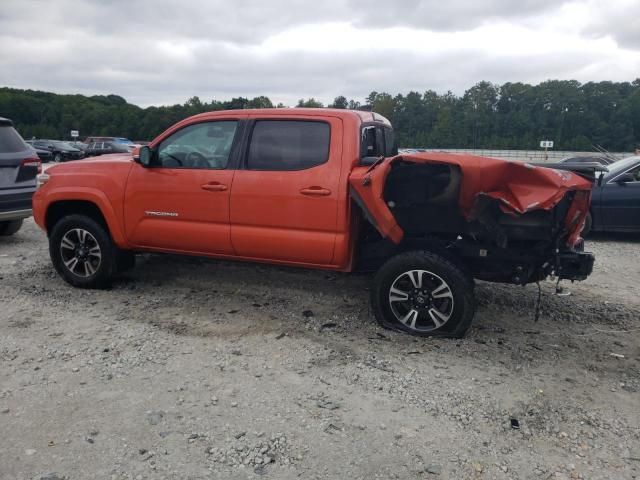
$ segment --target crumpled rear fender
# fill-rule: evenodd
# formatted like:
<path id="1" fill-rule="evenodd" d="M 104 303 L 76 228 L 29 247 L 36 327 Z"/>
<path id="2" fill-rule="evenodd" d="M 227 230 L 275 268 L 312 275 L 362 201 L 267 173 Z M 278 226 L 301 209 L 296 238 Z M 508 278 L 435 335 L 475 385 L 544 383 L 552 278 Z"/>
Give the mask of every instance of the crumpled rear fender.
<path id="1" fill-rule="evenodd" d="M 358 167 L 353 170 L 349 178 L 352 198 L 361 206 L 367 216 L 382 236 L 398 244 L 402 241 L 404 233 L 384 199 L 385 181 L 395 162 L 430 163 L 439 163 L 455 165 L 460 169 L 462 176 L 458 202 L 461 212 L 467 220 L 473 220 L 474 207 L 480 197 L 488 197 L 497 200 L 506 214 L 519 215 L 535 210 L 549 210 L 556 206 L 569 191 L 581 191 L 587 193 L 576 196 L 565 224 L 569 231 L 569 243 L 576 242 L 588 211 L 592 182 L 572 172 L 531 165 L 523 162 L 515 162 L 478 156 L 428 152 L 388 158 L 375 167 Z"/>

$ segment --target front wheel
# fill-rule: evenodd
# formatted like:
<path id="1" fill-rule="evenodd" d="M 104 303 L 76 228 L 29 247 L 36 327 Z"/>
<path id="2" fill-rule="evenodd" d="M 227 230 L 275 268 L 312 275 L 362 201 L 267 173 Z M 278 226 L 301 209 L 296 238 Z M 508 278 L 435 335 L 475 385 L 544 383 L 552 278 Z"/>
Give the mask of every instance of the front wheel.
<path id="1" fill-rule="evenodd" d="M 472 280 L 458 267 L 446 258 L 428 251 L 416 251 L 400 254 L 388 260 L 376 274 L 371 292 L 371 302 L 377 320 L 383 327 L 420 336 L 438 336 L 459 338 L 463 336 L 471 324 L 475 311 L 475 304 Z"/>
<path id="2" fill-rule="evenodd" d="M 63 279 L 73 286 L 83 288 L 101 288 L 108 284 L 116 268 L 116 250 L 106 229 L 93 219 L 83 215 L 69 215 L 58 222 L 52 229 L 49 240 L 50 257 L 54 266 Z"/>
<path id="3" fill-rule="evenodd" d="M 63 158 L 61 153 L 55 153 L 53 159 L 53 161 L 57 163 L 61 162 Z"/>

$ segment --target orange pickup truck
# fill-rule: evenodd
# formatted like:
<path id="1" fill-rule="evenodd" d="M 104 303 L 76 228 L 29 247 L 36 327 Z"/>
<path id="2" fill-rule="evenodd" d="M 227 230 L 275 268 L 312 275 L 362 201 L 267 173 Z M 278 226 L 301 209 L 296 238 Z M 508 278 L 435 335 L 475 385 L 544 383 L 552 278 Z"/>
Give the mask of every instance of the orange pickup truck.
<path id="1" fill-rule="evenodd" d="M 474 156 L 437 153 L 398 155 L 391 123 L 377 113 L 326 109 L 268 109 L 210 112 L 191 117 L 169 128 L 152 142 L 130 154 L 111 155 L 54 166 L 39 176 L 40 187 L 32 200 L 36 223 L 48 233 L 52 263 L 64 280 L 77 287 L 94 288 L 106 285 L 115 273 L 134 266 L 137 252 L 165 252 L 342 271 L 376 271 L 370 299 L 377 319 L 383 326 L 417 335 L 463 336 L 474 316 L 474 279 L 525 285 L 555 275 L 560 279 L 583 280 L 592 272 L 594 255 L 584 252 L 580 233 L 589 208 L 594 172 L 584 167 L 569 171 Z"/>

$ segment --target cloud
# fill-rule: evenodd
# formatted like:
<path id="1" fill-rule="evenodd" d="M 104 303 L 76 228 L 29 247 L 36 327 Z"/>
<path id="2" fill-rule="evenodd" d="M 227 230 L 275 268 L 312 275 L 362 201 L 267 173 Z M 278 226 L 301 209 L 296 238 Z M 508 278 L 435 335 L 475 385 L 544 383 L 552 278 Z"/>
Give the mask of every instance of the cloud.
<path id="1" fill-rule="evenodd" d="M 602 0 L 591 0 L 588 4 L 593 11 L 597 11 L 599 14 L 591 16 L 584 26 L 583 32 L 588 35 L 595 36 L 609 36 L 615 40 L 619 46 L 623 48 L 636 50 L 640 49 L 640 29 L 638 25 L 640 21 L 640 3 L 636 0 L 622 0 L 613 5 Z"/>
<path id="2" fill-rule="evenodd" d="M 458 31 L 473 28 L 491 21 L 500 20 L 524 20 L 528 17 L 541 15 L 551 10 L 557 10 L 564 4 L 570 2 L 562 0 L 486 0 L 481 1 L 465 0 L 421 0 L 387 1 L 349 0 L 348 4 L 356 20 L 356 24 L 371 27 L 383 28 L 391 26 L 403 26 L 440 31 Z"/>
<path id="3" fill-rule="evenodd" d="M 480 80 L 537 82 L 550 78 L 589 80 L 633 80 L 640 69 L 640 48 L 619 48 L 620 39 L 600 28 L 584 33 L 583 29 L 599 20 L 598 6 L 590 2 L 573 2 L 489 0 L 485 2 L 453 0 L 446 2 L 409 0 L 402 2 L 351 0 L 327 0 L 320 2 L 274 0 L 263 2 L 249 0 L 172 2 L 145 0 L 83 1 L 4 0 L 0 15 L 0 43 L 11 46 L 0 51 L 0 85 L 69 93 L 100 94 L 115 93 L 141 105 L 179 103 L 196 94 L 205 100 L 267 94 L 275 102 L 294 104 L 298 98 L 313 96 L 329 103 L 337 94 L 362 100 L 371 90 L 403 93 L 430 89 L 460 93 Z M 34 24 L 35 15 L 57 28 L 42 28 L 42 23 Z"/>

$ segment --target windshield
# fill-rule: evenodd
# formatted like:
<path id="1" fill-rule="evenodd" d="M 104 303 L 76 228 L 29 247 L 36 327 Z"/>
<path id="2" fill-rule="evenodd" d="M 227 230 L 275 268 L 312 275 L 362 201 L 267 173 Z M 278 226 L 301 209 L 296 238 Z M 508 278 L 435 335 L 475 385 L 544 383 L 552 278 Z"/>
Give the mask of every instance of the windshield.
<path id="1" fill-rule="evenodd" d="M 118 137 L 113 140 L 117 143 L 131 145 L 133 145 L 133 142 L 126 138 Z"/>
<path id="2" fill-rule="evenodd" d="M 60 141 L 55 141 L 51 142 L 57 147 L 59 148 L 70 149 L 74 149 L 75 151 L 75 147 L 70 144 L 66 142 Z"/>

